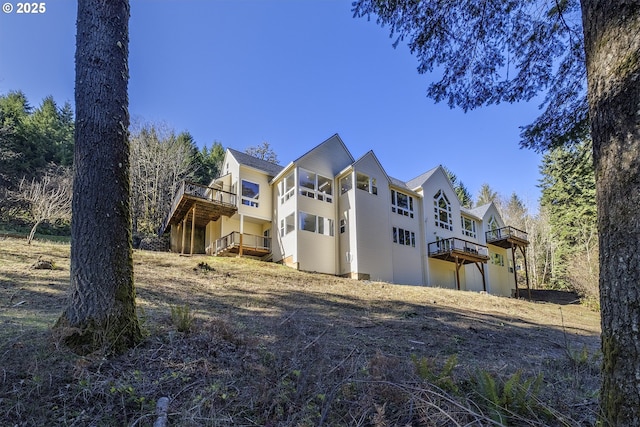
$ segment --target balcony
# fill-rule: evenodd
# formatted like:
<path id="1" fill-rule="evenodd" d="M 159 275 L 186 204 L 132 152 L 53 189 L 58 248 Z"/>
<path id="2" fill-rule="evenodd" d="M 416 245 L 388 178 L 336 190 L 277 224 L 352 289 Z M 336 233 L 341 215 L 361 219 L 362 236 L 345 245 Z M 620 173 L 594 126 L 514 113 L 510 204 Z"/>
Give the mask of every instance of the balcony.
<path id="1" fill-rule="evenodd" d="M 462 264 L 477 263 L 483 263 L 489 260 L 488 247 L 469 241 L 457 238 L 450 238 L 448 239 L 443 239 L 433 242 L 428 245 L 428 253 L 429 257 Z"/>
<path id="2" fill-rule="evenodd" d="M 260 236 L 236 232 L 233 232 L 215 241 L 215 256 L 221 256 L 235 254 L 242 256 L 246 256 L 265 257 L 271 253 L 271 238 Z"/>
<path id="3" fill-rule="evenodd" d="M 236 198 L 236 194 L 224 190 L 220 188 L 212 187 L 207 186 L 185 181 L 176 193 L 171 209 L 160 230 L 160 234 L 165 233 L 170 225 L 176 225 L 185 219 L 192 221 L 195 226 L 200 227 L 206 226 L 209 221 L 215 221 L 221 216 L 231 216 L 237 211 Z M 191 211 L 192 216 L 188 216 Z"/>
<path id="4" fill-rule="evenodd" d="M 502 248 L 511 248 L 514 246 L 525 247 L 529 245 L 527 232 L 508 226 L 498 229 L 485 232 L 487 244 L 498 246 Z"/>

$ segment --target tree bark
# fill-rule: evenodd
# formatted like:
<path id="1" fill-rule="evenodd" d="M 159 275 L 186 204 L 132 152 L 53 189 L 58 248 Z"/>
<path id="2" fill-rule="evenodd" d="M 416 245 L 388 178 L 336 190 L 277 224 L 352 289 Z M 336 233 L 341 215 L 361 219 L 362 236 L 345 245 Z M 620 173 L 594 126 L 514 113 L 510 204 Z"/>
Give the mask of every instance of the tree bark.
<path id="1" fill-rule="evenodd" d="M 130 199 L 130 168 L 128 130 L 129 123 L 127 90 L 128 80 L 128 32 L 129 0 L 78 0 L 75 92 L 76 112 L 73 199 L 72 203 L 70 289 L 68 304 L 57 325 L 62 328 L 66 343 L 77 352 L 87 353 L 99 350 L 116 354 L 140 341 L 141 333 L 135 309 L 135 292 L 133 274 Z"/>
<path id="2" fill-rule="evenodd" d="M 601 408 L 605 425 L 626 426 L 640 426 L 640 179 L 640 5 L 637 0 L 581 0 L 582 9 L 587 67 L 588 93 L 595 168 L 600 252 L 600 280 L 603 365 L 602 369 Z"/>

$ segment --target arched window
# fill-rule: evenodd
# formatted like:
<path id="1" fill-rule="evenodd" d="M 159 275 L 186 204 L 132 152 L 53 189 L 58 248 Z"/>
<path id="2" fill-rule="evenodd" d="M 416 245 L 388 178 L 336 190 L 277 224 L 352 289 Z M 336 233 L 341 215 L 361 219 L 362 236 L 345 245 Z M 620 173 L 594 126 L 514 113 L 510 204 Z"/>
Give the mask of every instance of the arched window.
<path id="1" fill-rule="evenodd" d="M 492 215 L 489 220 L 488 225 L 488 231 L 494 231 L 498 229 L 499 227 L 497 221 L 493 215 Z"/>
<path id="2" fill-rule="evenodd" d="M 486 235 L 487 241 L 499 239 L 500 237 L 499 225 L 496 219 L 492 214 L 487 224 L 488 229 Z"/>
<path id="3" fill-rule="evenodd" d="M 452 221 L 451 209 L 451 205 L 445 193 L 441 190 L 439 190 L 434 197 L 434 212 L 435 224 L 441 228 L 449 230 L 453 230 Z"/>

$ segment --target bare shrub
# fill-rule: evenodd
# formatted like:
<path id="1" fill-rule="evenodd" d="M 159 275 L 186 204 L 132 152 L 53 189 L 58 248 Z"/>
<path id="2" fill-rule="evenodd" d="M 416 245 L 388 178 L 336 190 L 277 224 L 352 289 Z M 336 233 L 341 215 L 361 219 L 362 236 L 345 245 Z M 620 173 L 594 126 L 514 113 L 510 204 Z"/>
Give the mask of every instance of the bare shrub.
<path id="1" fill-rule="evenodd" d="M 597 245 L 581 253 L 577 253 L 570 258 L 568 262 L 567 277 L 572 288 L 580 295 L 583 302 L 588 306 L 599 311 L 599 275 L 598 252 Z"/>
<path id="2" fill-rule="evenodd" d="M 45 221 L 54 221 L 60 219 L 69 219 L 71 215 L 72 187 L 72 181 L 71 170 L 64 168 L 59 169 L 48 172 L 39 180 L 34 179 L 29 181 L 23 178 L 19 186 L 18 190 L 12 193 L 12 199 L 19 202 L 25 203 L 31 218 L 34 223 L 28 236 L 27 241 L 29 245 L 33 239 L 38 226 Z"/>

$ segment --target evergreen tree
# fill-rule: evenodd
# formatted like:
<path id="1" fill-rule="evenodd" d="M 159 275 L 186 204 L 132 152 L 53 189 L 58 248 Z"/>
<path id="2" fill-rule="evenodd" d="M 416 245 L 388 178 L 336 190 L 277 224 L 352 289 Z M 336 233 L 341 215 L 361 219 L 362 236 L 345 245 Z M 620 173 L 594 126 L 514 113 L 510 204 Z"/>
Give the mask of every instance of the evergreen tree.
<path id="1" fill-rule="evenodd" d="M 470 208 L 473 206 L 473 202 L 471 194 L 467 188 L 462 181 L 458 180 L 457 175 L 447 168 L 447 167 L 442 166 L 449 179 L 460 202 L 462 206 L 466 208 Z"/>
<path id="2" fill-rule="evenodd" d="M 45 98 L 37 109 L 31 108 L 23 92 L 11 92 L 6 95 L 0 96 L 0 187 L 15 188 L 23 178 L 31 179 L 38 178 L 47 171 L 50 166 L 71 166 L 73 156 L 73 135 L 74 129 L 73 112 L 68 102 L 61 110 L 51 96 Z"/>
<path id="3" fill-rule="evenodd" d="M 141 341 L 142 335 L 136 311 L 132 252 L 130 164 L 128 133 L 129 122 L 128 103 L 128 27 L 130 8 L 128 0 L 86 0 L 78 2 L 77 17 L 75 99 L 76 105 L 75 150 L 71 230 L 70 283 L 67 305 L 57 324 L 64 338 L 64 342 L 77 352 L 85 354 L 101 351 L 108 353 L 120 353 Z"/>
<path id="4" fill-rule="evenodd" d="M 0 177 L 4 187 L 11 188 L 17 186 L 21 178 L 25 176 L 30 178 L 33 171 L 44 166 L 44 161 L 40 157 L 37 148 L 33 143 L 28 124 L 31 108 L 23 92 L 11 92 L 8 94 L 0 97 Z"/>
<path id="5" fill-rule="evenodd" d="M 224 159 L 225 151 L 221 143 L 216 141 L 212 145 L 210 149 L 205 145 L 196 155 L 194 162 L 196 164 L 195 169 L 195 181 L 200 184 L 207 185 L 216 177 L 220 176 L 222 169 L 222 163 Z"/>
<path id="6" fill-rule="evenodd" d="M 540 169 L 542 177 L 539 185 L 542 193 L 540 203 L 549 213 L 552 236 L 556 244 L 554 261 L 551 273 L 553 284 L 563 287 L 567 285 L 567 268 L 569 259 L 578 252 L 586 250 L 583 243 L 595 233 L 596 227 L 595 181 L 593 165 L 591 140 L 587 139 L 580 142 L 552 150 L 544 155 Z"/>
<path id="7" fill-rule="evenodd" d="M 73 144 L 73 114 L 70 105 L 67 103 L 63 109 L 59 108 L 50 95 L 43 100 L 41 105 L 30 115 L 29 120 L 30 136 L 34 145 L 37 149 L 39 156 L 47 165 L 52 164 L 63 166 L 70 166 L 72 162 Z"/>
<path id="8" fill-rule="evenodd" d="M 482 206 L 492 202 L 498 202 L 499 198 L 498 193 L 492 190 L 488 183 L 483 183 L 479 191 L 478 196 L 476 203 L 477 206 Z"/>
<path id="9" fill-rule="evenodd" d="M 507 201 L 502 201 L 499 205 L 502 217 L 506 224 L 526 232 L 526 226 L 528 211 L 524 203 L 514 191 Z"/>

